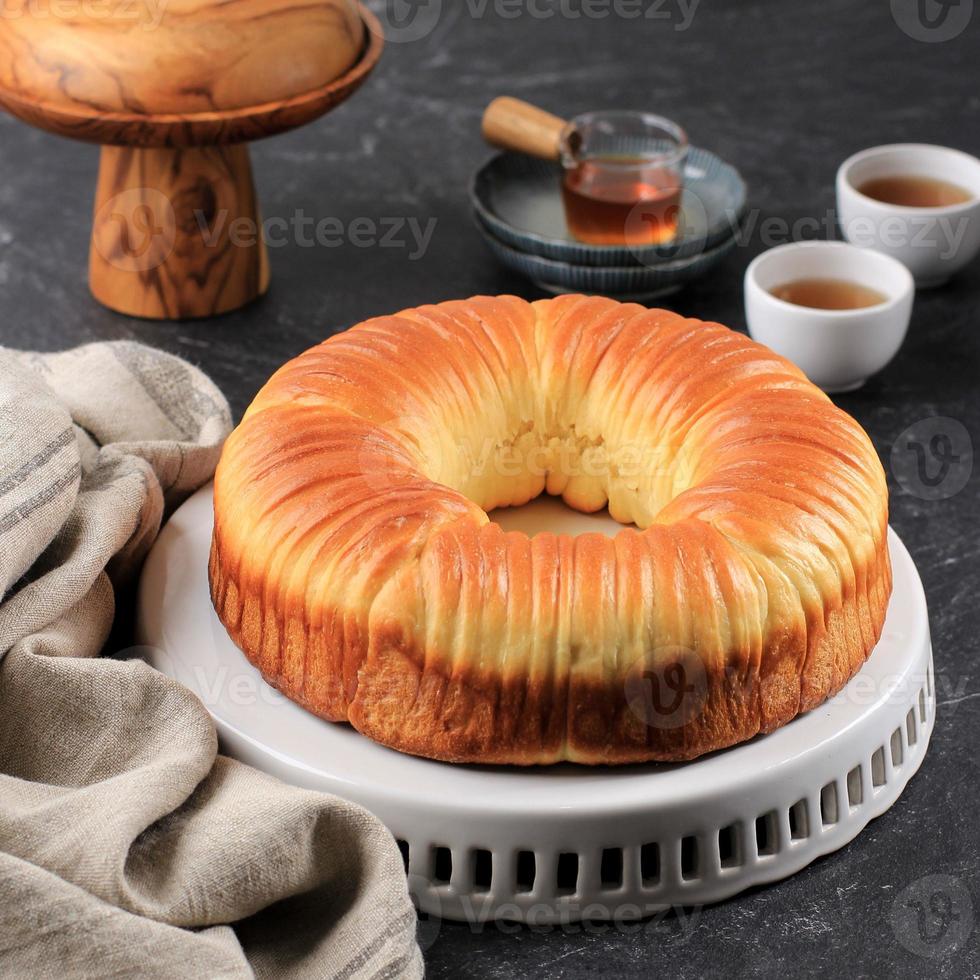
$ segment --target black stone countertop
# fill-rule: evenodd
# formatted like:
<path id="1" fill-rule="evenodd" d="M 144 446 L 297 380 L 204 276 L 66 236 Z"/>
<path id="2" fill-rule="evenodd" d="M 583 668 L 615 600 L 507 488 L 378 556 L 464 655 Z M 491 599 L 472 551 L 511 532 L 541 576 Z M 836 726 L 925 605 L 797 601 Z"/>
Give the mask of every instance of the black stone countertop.
<path id="1" fill-rule="evenodd" d="M 683 122 L 693 140 L 735 163 L 749 184 L 753 230 L 711 278 L 665 301 L 672 309 L 744 329 L 740 281 L 746 265 L 764 246 L 764 219 L 829 218 L 836 165 L 862 146 L 899 141 L 937 142 L 980 154 L 980 10 L 957 38 L 933 43 L 925 29 L 901 30 L 887 0 L 732 2 L 683 0 L 423 0 L 416 13 L 431 30 L 418 40 L 389 43 L 377 73 L 349 103 L 306 129 L 253 145 L 256 178 L 266 217 L 358 218 L 435 220 L 431 240 L 421 257 L 411 247 L 303 246 L 297 238 L 270 250 L 274 285 L 267 297 L 244 311 L 207 322 L 155 323 L 122 318 L 98 306 L 87 293 L 85 271 L 97 149 L 43 134 L 0 116 L 0 344 L 48 350 L 105 338 L 133 338 L 181 354 L 211 373 L 240 413 L 275 367 L 318 340 L 365 317 L 420 303 L 479 293 L 538 295 L 528 283 L 497 268 L 471 224 L 466 189 L 472 172 L 489 153 L 479 137 L 479 113 L 493 95 L 507 93 L 534 100 L 563 115 L 601 107 L 647 108 Z M 915 557 L 929 600 L 937 669 L 938 719 L 928 757 L 899 802 L 848 846 L 786 881 L 714 906 L 625 929 L 599 925 L 543 930 L 428 922 L 423 931 L 432 978 L 494 977 L 916 976 L 962 978 L 980 974 L 980 828 L 980 666 L 980 472 L 956 493 L 931 500 L 908 475 L 908 428 L 936 415 L 955 420 L 980 442 L 980 259 L 946 288 L 917 296 L 909 338 L 892 365 L 860 391 L 837 400 L 867 428 L 890 473 L 893 524 Z M 933 946 L 889 925 L 894 904 L 918 898 L 927 905 L 937 889 L 951 895 L 953 924 L 931 923 Z M 974 0 L 962 0 L 949 16 L 968 17 Z M 943 487 L 963 483 L 959 462 Z M 962 444 L 963 431 L 944 421 L 945 430 Z M 923 0 L 928 16 L 941 11 L 936 0 Z M 973 925 L 967 941 L 952 941 Z"/>

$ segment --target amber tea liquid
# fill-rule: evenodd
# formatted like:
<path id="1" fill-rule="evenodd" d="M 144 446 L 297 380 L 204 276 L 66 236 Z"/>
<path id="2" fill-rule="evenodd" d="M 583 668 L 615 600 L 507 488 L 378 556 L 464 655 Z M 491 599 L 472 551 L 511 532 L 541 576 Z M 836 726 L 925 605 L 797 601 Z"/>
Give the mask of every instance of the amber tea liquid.
<path id="1" fill-rule="evenodd" d="M 887 302 L 888 297 L 873 289 L 852 281 L 832 278 L 808 278 L 795 280 L 774 287 L 768 291 L 775 297 L 795 305 L 826 310 L 845 310 L 866 308 Z"/>
<path id="2" fill-rule="evenodd" d="M 568 227 L 575 239 L 592 244 L 625 245 L 654 245 L 672 240 L 676 236 L 682 190 L 680 174 L 674 170 L 623 157 L 597 157 L 586 159 L 564 174 L 562 193 Z"/>
<path id="3" fill-rule="evenodd" d="M 883 203 L 907 207 L 935 208 L 964 203 L 973 199 L 973 194 L 959 186 L 950 182 L 926 176 L 908 175 L 899 175 L 873 179 L 861 184 L 858 189 L 863 194 Z"/>

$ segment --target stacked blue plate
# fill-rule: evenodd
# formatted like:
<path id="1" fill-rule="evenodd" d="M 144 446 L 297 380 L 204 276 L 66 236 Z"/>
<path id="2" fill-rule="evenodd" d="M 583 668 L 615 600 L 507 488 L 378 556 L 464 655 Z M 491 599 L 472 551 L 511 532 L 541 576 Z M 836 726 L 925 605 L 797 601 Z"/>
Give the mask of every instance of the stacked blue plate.
<path id="1" fill-rule="evenodd" d="M 671 242 L 653 246 L 590 245 L 576 240 L 566 226 L 560 189 L 561 170 L 557 164 L 514 153 L 497 154 L 477 172 L 470 191 L 477 227 L 501 264 L 531 279 L 537 286 L 550 293 L 577 292 L 598 293 L 621 299 L 647 299 L 673 292 L 704 275 L 734 248 L 739 224 L 746 208 L 746 187 L 737 170 L 707 150 L 691 147 L 685 164 L 684 185 L 677 235 Z"/>

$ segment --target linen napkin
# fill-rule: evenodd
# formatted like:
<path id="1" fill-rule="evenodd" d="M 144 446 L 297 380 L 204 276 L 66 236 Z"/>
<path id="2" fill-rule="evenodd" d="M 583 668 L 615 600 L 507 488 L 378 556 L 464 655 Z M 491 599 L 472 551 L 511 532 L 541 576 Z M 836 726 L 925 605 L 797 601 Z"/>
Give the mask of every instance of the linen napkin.
<path id="1" fill-rule="evenodd" d="M 371 814 L 344 800 L 292 787 L 217 754 L 216 732 L 206 710 L 191 692 L 141 662 L 98 656 L 113 624 L 114 594 L 125 596 L 165 515 L 212 474 L 231 420 L 225 398 L 203 374 L 176 357 L 131 342 L 94 344 L 51 355 L 0 350 L 0 977 L 137 977 L 420 977 L 423 970 L 401 860 L 392 837 Z"/>

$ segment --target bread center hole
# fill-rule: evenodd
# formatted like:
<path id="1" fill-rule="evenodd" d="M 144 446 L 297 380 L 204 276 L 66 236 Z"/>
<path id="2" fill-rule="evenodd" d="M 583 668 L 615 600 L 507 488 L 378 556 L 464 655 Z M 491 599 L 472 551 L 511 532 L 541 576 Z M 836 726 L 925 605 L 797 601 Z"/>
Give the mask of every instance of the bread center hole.
<path id="1" fill-rule="evenodd" d="M 629 437 L 618 431 L 612 441 L 604 437 L 597 426 L 552 423 L 546 426 L 529 419 L 514 427 L 482 430 L 478 421 L 471 426 L 424 423 L 411 437 L 422 471 L 430 480 L 458 491 L 485 510 L 497 524 L 530 534 L 551 531 L 573 535 L 597 531 L 614 536 L 623 525 L 649 527 L 660 510 L 690 485 L 691 461 L 682 454 L 680 441 L 658 441 L 645 433 Z M 546 509 L 497 519 L 508 507 L 520 507 L 539 498 L 560 497 L 567 506 L 555 503 L 549 510 L 546 498 L 539 506 Z"/>
<path id="2" fill-rule="evenodd" d="M 613 538 L 626 526 L 614 520 L 605 508 L 594 513 L 585 513 L 575 510 L 564 503 L 560 498 L 542 495 L 521 506 L 496 508 L 488 513 L 489 518 L 505 530 L 522 532 L 530 537 L 546 532 L 575 536 L 586 533 L 601 533 Z"/>

